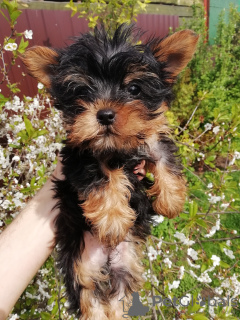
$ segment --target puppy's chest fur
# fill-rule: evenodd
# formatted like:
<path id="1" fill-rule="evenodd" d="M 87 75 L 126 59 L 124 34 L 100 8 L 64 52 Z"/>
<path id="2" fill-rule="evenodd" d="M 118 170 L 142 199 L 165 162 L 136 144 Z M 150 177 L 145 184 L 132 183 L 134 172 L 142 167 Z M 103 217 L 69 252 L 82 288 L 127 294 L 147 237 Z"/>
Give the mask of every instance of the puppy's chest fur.
<path id="1" fill-rule="evenodd" d="M 63 158 L 63 173 L 66 178 L 64 181 L 56 181 L 56 189 L 57 193 L 56 197 L 62 199 L 59 193 L 66 194 L 71 190 L 71 197 L 74 197 L 73 201 L 77 201 L 78 211 L 82 214 L 84 223 L 83 230 L 90 230 L 97 235 L 100 241 L 106 246 L 115 247 L 119 242 L 124 240 L 129 229 L 133 227 L 134 223 L 141 224 L 145 221 L 147 225 L 151 219 L 150 216 L 152 210 L 150 201 L 145 189 L 150 187 L 151 183 L 145 178 L 140 182 L 133 172 L 135 166 L 143 160 L 154 162 L 146 145 L 127 153 L 123 151 L 117 151 L 99 154 L 95 154 L 90 150 L 86 149 L 82 151 L 78 148 L 64 147 L 61 153 Z"/>

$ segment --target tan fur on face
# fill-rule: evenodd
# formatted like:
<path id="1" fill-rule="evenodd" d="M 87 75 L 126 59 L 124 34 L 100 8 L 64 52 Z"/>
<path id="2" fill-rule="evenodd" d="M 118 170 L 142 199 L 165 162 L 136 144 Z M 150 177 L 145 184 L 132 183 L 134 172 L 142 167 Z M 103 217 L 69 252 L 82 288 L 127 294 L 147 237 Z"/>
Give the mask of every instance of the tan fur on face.
<path id="1" fill-rule="evenodd" d="M 97 235 L 100 241 L 110 247 L 115 247 L 119 242 L 123 241 L 130 228 L 132 227 L 136 218 L 134 210 L 130 208 L 129 204 L 130 196 L 130 191 L 131 185 L 124 173 L 122 169 L 116 169 L 111 171 L 106 168 L 103 168 L 104 173 L 108 176 L 108 180 L 107 184 L 97 189 L 94 189 L 88 196 L 85 202 L 81 205 L 83 209 L 85 218 L 90 222 L 92 229 Z"/>
<path id="2" fill-rule="evenodd" d="M 86 108 L 84 112 L 77 116 L 73 125 L 67 126 L 67 130 L 70 132 L 68 138 L 70 143 L 76 146 L 85 141 L 89 141 L 88 147 L 95 151 L 101 151 L 109 149 L 115 149 L 128 151 L 138 147 L 145 142 L 139 138 L 139 135 L 147 138 L 156 133 L 168 133 L 169 129 L 167 126 L 166 120 L 163 114 L 158 115 L 155 119 L 151 119 L 147 108 L 138 101 L 127 103 L 123 105 L 108 101 L 99 100 L 95 102 L 97 103 L 87 104 L 79 100 L 79 104 Z M 101 126 L 97 120 L 97 112 L 104 109 L 111 109 L 115 111 L 116 115 L 114 123 L 110 126 Z M 161 113 L 166 110 L 166 106 L 163 104 L 155 113 Z"/>
<path id="3" fill-rule="evenodd" d="M 153 196 L 156 197 L 152 205 L 155 212 L 159 214 L 163 215 L 169 218 L 173 218 L 178 215 L 181 211 L 183 207 L 185 200 L 186 190 L 185 181 L 181 175 L 177 175 L 171 172 L 171 168 L 169 168 L 165 165 L 163 161 L 159 161 L 155 164 L 148 164 L 149 171 L 153 173 L 155 181 L 153 187 L 147 191 L 149 196 Z"/>

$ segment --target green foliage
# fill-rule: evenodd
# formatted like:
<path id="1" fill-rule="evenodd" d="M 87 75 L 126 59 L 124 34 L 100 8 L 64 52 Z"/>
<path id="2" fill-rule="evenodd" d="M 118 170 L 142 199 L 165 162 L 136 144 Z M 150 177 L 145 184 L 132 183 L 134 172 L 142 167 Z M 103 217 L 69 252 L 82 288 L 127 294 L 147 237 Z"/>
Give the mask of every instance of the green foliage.
<path id="1" fill-rule="evenodd" d="M 65 5 L 72 10 L 72 16 L 78 13 L 78 17 L 87 18 L 89 27 L 93 29 L 97 24 L 103 24 L 110 34 L 116 29 L 116 27 L 123 23 L 130 23 L 131 21 L 136 19 L 137 14 L 144 11 L 146 7 L 147 0 L 122 0 L 121 2 L 117 0 L 108 0 L 110 1 L 102 0 L 86 0 L 82 2 L 78 3 L 74 3 L 73 0 L 70 0 L 69 4 Z"/>
<path id="2" fill-rule="evenodd" d="M 17 23 L 17 19 L 21 14 L 22 13 L 19 9 L 18 11 L 18 5 L 17 0 L 13 0 L 11 1 L 7 0 L 3 0 L 1 4 L 0 3 L 0 7 L 7 10 L 9 15 L 9 18 L 6 16 L 2 10 L 0 10 L 0 12 L 7 21 L 10 22 L 11 29 Z"/>

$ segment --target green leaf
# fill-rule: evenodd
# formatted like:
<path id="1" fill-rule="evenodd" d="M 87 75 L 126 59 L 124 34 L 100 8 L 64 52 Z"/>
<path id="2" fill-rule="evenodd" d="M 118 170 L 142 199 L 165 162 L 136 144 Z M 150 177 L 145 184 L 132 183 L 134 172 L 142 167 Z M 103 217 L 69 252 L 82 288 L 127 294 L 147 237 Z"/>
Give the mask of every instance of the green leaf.
<path id="1" fill-rule="evenodd" d="M 22 11 L 18 10 L 13 11 L 10 15 L 10 16 L 12 23 L 15 23 L 17 19 L 22 13 Z"/>
<path id="2" fill-rule="evenodd" d="M 196 223 L 200 226 L 206 229 L 207 231 L 208 227 L 207 224 L 201 219 L 196 219 Z"/>
<path id="3" fill-rule="evenodd" d="M 193 316 L 193 320 L 210 320 L 208 318 L 201 314 L 197 314 Z"/>
<path id="4" fill-rule="evenodd" d="M 44 135 L 48 133 L 49 131 L 45 129 L 41 130 L 37 131 L 38 130 L 34 131 L 34 133 L 32 135 L 33 140 L 34 139 L 42 135 Z"/>
<path id="5" fill-rule="evenodd" d="M 201 273 L 203 273 L 206 269 L 207 271 L 208 266 L 206 264 L 202 264 L 201 269 Z"/>
<path id="6" fill-rule="evenodd" d="M 197 303 L 196 304 L 197 300 L 197 294 L 196 294 L 192 297 L 191 302 L 188 307 L 188 313 L 196 313 L 201 307 L 199 302 Z M 192 300 L 193 298 L 193 302 L 192 304 Z"/>
<path id="7" fill-rule="evenodd" d="M 29 43 L 28 41 L 24 41 L 23 37 L 22 37 L 19 45 L 17 51 L 22 54 L 24 53 L 29 44 Z"/>
<path id="8" fill-rule="evenodd" d="M 189 220 L 190 216 L 189 214 L 181 213 L 180 216 L 181 219 L 185 220 Z"/>
<path id="9" fill-rule="evenodd" d="M 196 216 L 198 209 L 198 205 L 195 201 L 191 201 L 190 203 L 189 201 L 189 209 L 190 217 L 193 218 Z"/>
<path id="10" fill-rule="evenodd" d="M 154 176 L 151 172 L 147 172 L 146 174 L 146 178 L 151 182 L 154 182 Z"/>
<path id="11" fill-rule="evenodd" d="M 11 20 L 12 25 L 13 24 L 15 24 L 17 19 L 21 14 L 22 13 L 19 9 L 18 11 L 18 4 L 16 0 L 9 1 L 7 0 L 3 0 L 2 7 L 6 9 L 7 9 L 8 12 Z M 7 20 L 9 21 L 8 18 Z"/>
<path id="12" fill-rule="evenodd" d="M 10 22 L 8 18 L 3 12 L 1 9 L 0 12 L 5 19 L 9 22 Z"/>
<path id="13" fill-rule="evenodd" d="M 45 312 L 41 312 L 41 319 L 44 320 L 50 320 L 52 317 L 50 313 Z"/>
<path id="14" fill-rule="evenodd" d="M 53 315 L 57 314 L 58 310 L 58 303 L 56 302 L 52 310 L 51 314 Z"/>
<path id="15" fill-rule="evenodd" d="M 0 107 L 4 106 L 7 101 L 10 99 L 6 98 L 5 98 L 3 94 L 0 94 Z"/>
<path id="16" fill-rule="evenodd" d="M 24 144 L 25 143 L 28 141 L 28 135 L 26 130 L 20 130 L 22 131 L 18 132 L 17 136 L 19 136 Z"/>
<path id="17" fill-rule="evenodd" d="M 27 133 L 29 137 L 30 138 L 31 138 L 35 130 L 34 129 L 32 125 L 30 120 L 28 119 L 26 115 L 24 115 L 24 121 Z"/>
<path id="18" fill-rule="evenodd" d="M 31 188 L 34 188 L 34 184 L 36 180 L 36 179 L 35 175 L 31 180 L 30 185 Z"/>
<path id="19" fill-rule="evenodd" d="M 220 262 L 220 266 L 223 268 L 230 268 L 230 266 L 226 263 L 221 260 Z"/>

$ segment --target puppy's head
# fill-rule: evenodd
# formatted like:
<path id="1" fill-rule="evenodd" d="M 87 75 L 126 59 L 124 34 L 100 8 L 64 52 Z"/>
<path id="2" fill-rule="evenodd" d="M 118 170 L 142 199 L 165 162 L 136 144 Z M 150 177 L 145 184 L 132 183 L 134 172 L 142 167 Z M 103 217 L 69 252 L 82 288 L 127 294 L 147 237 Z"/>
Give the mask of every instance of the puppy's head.
<path id="1" fill-rule="evenodd" d="M 94 34 L 86 34 L 76 40 L 72 45 L 60 50 L 56 50 L 45 47 L 34 47 L 27 50 L 22 59 L 28 69 L 30 74 L 45 85 L 55 100 L 55 107 L 62 110 L 68 134 L 68 143 L 81 148 L 90 148 L 95 152 L 104 152 L 108 150 L 129 150 L 134 149 L 143 144 L 145 140 L 155 133 L 167 133 L 168 129 L 163 113 L 167 108 L 172 96 L 171 87 L 180 71 L 185 67 L 192 57 L 196 47 L 198 36 L 189 30 L 180 31 L 168 37 L 161 39 L 154 38 L 143 44 L 138 44 L 140 32 L 132 26 L 121 25 L 111 39 L 103 28 L 95 29 Z"/>

